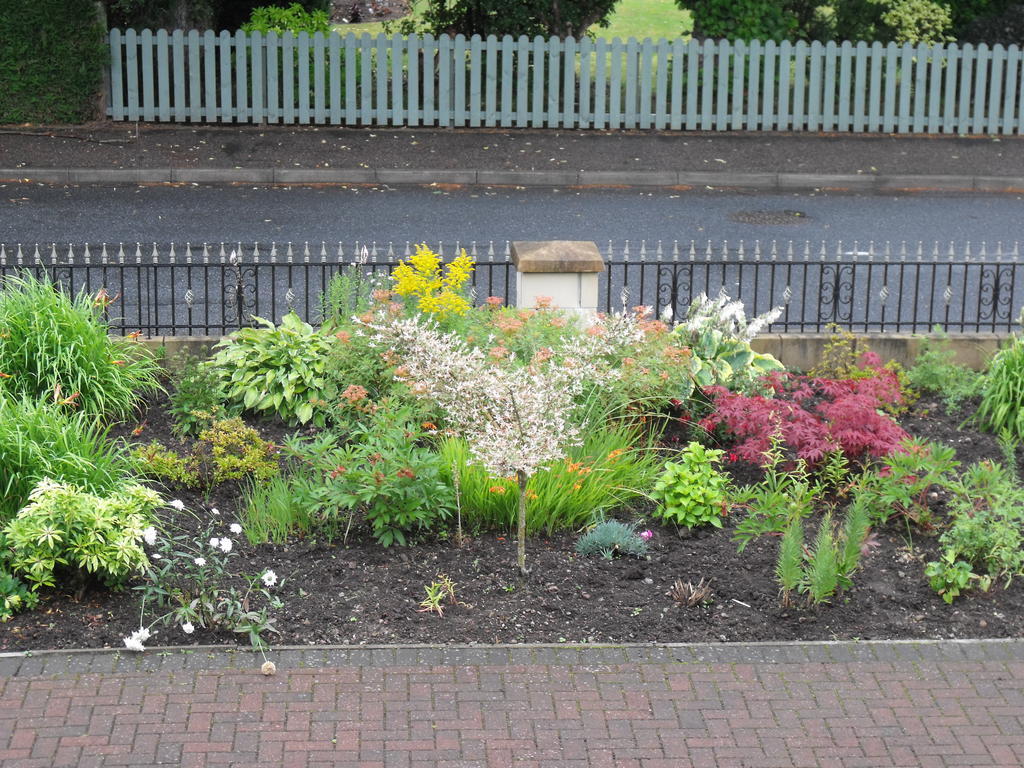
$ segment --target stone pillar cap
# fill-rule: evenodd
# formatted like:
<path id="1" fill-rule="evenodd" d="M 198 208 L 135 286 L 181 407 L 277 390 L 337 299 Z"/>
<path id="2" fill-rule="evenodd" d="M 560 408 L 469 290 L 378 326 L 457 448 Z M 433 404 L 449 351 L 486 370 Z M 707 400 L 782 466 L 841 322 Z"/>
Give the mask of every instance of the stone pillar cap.
<path id="1" fill-rule="evenodd" d="M 591 273 L 605 271 L 605 264 L 601 254 L 595 243 L 588 241 L 556 241 L 515 241 L 511 243 L 511 257 L 518 271 L 522 273 Z"/>

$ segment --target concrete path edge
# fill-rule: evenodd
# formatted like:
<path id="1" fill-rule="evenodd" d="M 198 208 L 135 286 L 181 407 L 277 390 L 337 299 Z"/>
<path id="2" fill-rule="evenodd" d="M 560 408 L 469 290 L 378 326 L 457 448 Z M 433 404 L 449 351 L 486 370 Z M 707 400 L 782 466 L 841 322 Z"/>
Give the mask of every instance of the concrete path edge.
<path id="1" fill-rule="evenodd" d="M 487 186 L 520 186 L 669 187 L 754 190 L 759 191 L 831 190 L 857 192 L 943 192 L 1024 193 L 1024 177 L 945 175 L 877 175 L 663 171 L 529 171 L 420 169 L 199 168 L 149 168 L 127 169 L 63 168 L 0 168 L 0 183 L 84 184 L 136 183 L 141 184 L 398 184 L 415 185 L 448 184 Z"/>
<path id="2" fill-rule="evenodd" d="M 281 669 L 337 667 L 488 666 L 512 666 L 534 664 L 573 666 L 628 664 L 693 663 L 783 664 L 798 663 L 1024 661 L 1024 638 L 970 640 L 899 640 L 726 643 L 632 644 L 393 645 L 387 646 L 290 646 L 271 649 L 266 655 Z M 98 674 L 217 669 L 250 669 L 256 673 L 264 657 L 247 646 L 155 646 L 140 654 L 116 649 L 35 651 L 0 654 L 0 677 L 31 677 L 72 674 Z"/>

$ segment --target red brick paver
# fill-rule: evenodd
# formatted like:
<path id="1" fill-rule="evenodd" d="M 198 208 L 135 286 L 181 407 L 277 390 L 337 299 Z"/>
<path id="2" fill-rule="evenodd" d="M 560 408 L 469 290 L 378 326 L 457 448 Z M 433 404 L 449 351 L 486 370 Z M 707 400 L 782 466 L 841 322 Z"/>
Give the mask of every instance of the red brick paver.
<path id="1" fill-rule="evenodd" d="M 0 659 L 0 763 L 6 768 L 37 766 L 334 766 L 408 768 L 542 767 L 649 768 L 807 767 L 1024 766 L 1024 644 L 1012 641 L 994 644 L 862 645 L 586 648 L 396 649 L 279 652 L 277 676 L 262 677 L 256 657 L 219 651 L 133 657 L 110 654 L 62 654 Z"/>

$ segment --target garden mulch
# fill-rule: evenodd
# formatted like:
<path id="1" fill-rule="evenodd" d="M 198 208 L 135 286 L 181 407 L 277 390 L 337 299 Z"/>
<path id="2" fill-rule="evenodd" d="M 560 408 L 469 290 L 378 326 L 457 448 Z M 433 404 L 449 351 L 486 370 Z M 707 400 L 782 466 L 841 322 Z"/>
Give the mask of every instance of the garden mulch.
<path id="1" fill-rule="evenodd" d="M 521 578 L 515 569 L 515 537 L 501 532 L 473 532 L 460 548 L 450 537 L 426 539 L 413 546 L 385 548 L 358 535 L 346 545 L 306 539 L 254 547 L 238 536 L 232 570 L 253 575 L 272 567 L 284 583 L 276 590 L 286 606 L 278 612 L 281 635 L 270 638 L 274 644 L 529 643 L 718 642 L 919 638 L 995 638 L 1024 636 L 1024 588 L 1019 581 L 944 604 L 923 577 L 924 562 L 937 559 L 938 537 L 912 529 L 896 519 L 877 533 L 850 590 L 821 608 L 781 607 L 773 575 L 778 541 L 769 537 L 753 541 L 741 555 L 731 538 L 735 513 L 722 530 L 698 531 L 694 537 L 680 538 L 673 528 L 643 523 L 654 530 L 649 559 L 580 558 L 574 551 L 575 536 L 566 534 L 535 538 L 527 544 L 529 575 Z M 0 651 L 54 648 L 115 648 L 139 623 L 138 593 L 95 590 L 81 597 L 57 592 L 44 594 L 39 609 L 20 614 L 0 628 Z M 962 425 L 965 413 L 947 414 L 936 401 L 920 400 L 901 421 L 912 434 L 952 445 L 962 463 L 1002 458 L 995 438 Z M 207 497 L 180 489 L 172 489 L 199 518 L 194 527 L 214 518 L 226 525 L 238 519 L 240 494 L 237 484 L 223 484 Z M 447 606 L 443 616 L 419 611 L 425 586 L 444 573 L 455 582 L 457 604 Z M 139 417 L 139 440 L 176 444 L 160 399 Z M 235 643 L 236 636 L 199 629 L 188 638 L 175 628 L 159 628 L 151 644 Z M 685 608 L 669 595 L 675 581 L 696 582 L 710 580 L 713 600 Z M 279 442 L 292 430 L 263 424 L 264 437 Z M 642 506 L 619 514 L 626 521 L 650 511 Z M 751 467 L 732 466 L 734 474 L 751 478 Z M 932 502 L 941 520 L 943 499 L 939 496 Z M 126 437 L 137 426 L 134 422 L 119 427 Z"/>

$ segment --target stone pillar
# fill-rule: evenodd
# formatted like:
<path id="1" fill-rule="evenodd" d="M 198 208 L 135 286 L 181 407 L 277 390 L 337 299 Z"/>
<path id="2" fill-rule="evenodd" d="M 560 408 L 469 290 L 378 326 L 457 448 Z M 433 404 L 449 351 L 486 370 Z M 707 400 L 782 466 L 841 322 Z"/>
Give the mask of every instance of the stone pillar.
<path id="1" fill-rule="evenodd" d="M 586 241 L 519 241 L 511 243 L 511 257 L 517 269 L 516 286 L 518 307 L 529 308 L 536 305 L 538 297 L 549 297 L 551 307 L 569 310 L 574 310 L 587 316 L 596 313 L 598 305 L 598 274 L 605 270 L 604 260 L 595 243 Z"/>

